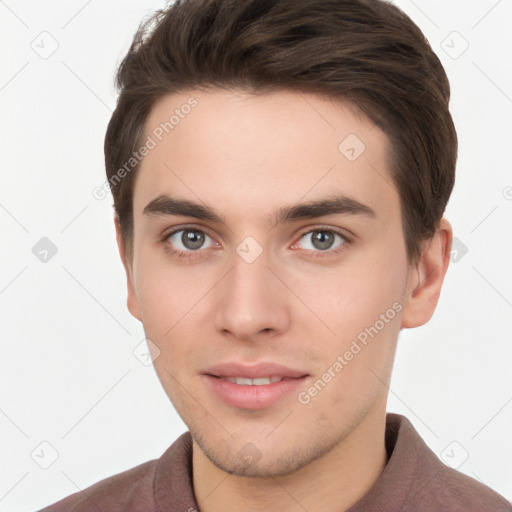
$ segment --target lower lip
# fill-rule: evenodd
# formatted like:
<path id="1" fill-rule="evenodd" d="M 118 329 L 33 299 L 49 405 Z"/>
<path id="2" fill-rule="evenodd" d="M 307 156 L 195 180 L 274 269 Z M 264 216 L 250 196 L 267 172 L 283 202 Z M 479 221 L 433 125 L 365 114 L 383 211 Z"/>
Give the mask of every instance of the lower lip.
<path id="1" fill-rule="evenodd" d="M 273 405 L 286 396 L 295 391 L 304 384 L 306 376 L 292 379 L 285 379 L 278 382 L 265 385 L 239 385 L 220 378 L 209 375 L 204 376 L 209 387 L 227 404 L 241 409 L 256 410 L 267 408 Z"/>

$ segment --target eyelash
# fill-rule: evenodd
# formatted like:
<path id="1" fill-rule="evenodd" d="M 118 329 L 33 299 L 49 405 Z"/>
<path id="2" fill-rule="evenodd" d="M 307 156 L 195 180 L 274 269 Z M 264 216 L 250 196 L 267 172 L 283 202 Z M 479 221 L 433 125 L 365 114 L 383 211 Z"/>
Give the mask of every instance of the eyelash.
<path id="1" fill-rule="evenodd" d="M 298 241 L 299 241 L 306 235 L 315 232 L 329 233 L 340 236 L 344 241 L 336 248 L 337 249 L 321 251 L 320 250 L 310 251 L 312 257 L 329 257 L 325 255 L 331 255 L 336 254 L 346 249 L 346 246 L 352 243 L 352 240 L 343 232 L 330 228 L 319 226 L 305 231 L 299 236 Z M 183 231 L 196 231 L 204 234 L 212 238 L 209 234 L 202 229 L 192 226 L 185 226 L 174 230 L 164 235 L 161 240 L 165 249 L 170 255 L 189 260 L 195 257 L 195 253 L 200 253 L 201 249 L 194 251 L 183 251 L 174 249 L 169 243 L 170 238 L 177 233 Z"/>

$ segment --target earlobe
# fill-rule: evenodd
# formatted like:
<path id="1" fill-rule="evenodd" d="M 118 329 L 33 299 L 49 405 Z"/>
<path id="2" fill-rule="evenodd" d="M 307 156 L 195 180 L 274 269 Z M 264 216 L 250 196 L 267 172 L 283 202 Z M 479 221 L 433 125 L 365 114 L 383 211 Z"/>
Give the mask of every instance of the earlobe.
<path id="1" fill-rule="evenodd" d="M 131 314 L 140 321 L 142 321 L 134 284 L 133 275 L 133 266 L 131 261 L 127 254 L 122 232 L 119 218 L 116 212 L 114 219 L 116 234 L 116 239 L 121 260 L 125 269 L 127 280 L 127 306 Z"/>
<path id="2" fill-rule="evenodd" d="M 417 266 L 411 269 L 402 317 L 401 328 L 410 328 L 422 326 L 431 319 L 437 305 L 445 275 L 449 264 L 453 232 L 450 224 L 444 217 L 432 239 L 424 243 L 421 258 Z"/>

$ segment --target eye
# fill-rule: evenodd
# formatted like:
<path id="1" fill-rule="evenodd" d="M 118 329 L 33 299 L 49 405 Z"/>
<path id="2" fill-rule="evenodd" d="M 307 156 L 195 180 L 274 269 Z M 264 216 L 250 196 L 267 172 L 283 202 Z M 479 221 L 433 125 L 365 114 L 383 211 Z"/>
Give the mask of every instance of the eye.
<path id="1" fill-rule="evenodd" d="M 183 252 L 196 252 L 197 250 L 211 247 L 215 244 L 211 238 L 205 232 L 195 228 L 186 228 L 184 229 L 177 230 L 166 235 L 165 239 L 178 253 Z M 207 240 L 211 241 L 208 246 L 204 245 Z"/>
<path id="2" fill-rule="evenodd" d="M 333 230 L 321 229 L 316 229 L 306 233 L 301 236 L 300 241 L 306 241 L 304 249 L 315 251 L 326 252 L 346 244 L 348 241 L 347 237 Z"/>

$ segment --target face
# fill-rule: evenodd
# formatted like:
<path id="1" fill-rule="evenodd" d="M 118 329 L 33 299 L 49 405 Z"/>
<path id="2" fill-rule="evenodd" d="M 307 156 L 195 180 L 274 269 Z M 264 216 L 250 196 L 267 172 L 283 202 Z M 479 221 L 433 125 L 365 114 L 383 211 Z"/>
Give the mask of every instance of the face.
<path id="1" fill-rule="evenodd" d="M 206 456 L 220 468 L 241 475 L 283 475 L 291 472 L 322 456 L 345 439 L 375 410 L 383 411 L 395 348 L 410 287 L 410 272 L 402 229 L 400 201 L 387 164 L 388 139 L 384 133 L 346 104 L 312 94 L 280 92 L 258 96 L 242 93 L 192 91 L 169 96 L 156 103 L 146 123 L 146 133 L 156 144 L 143 159 L 135 184 L 133 201 L 134 211 L 133 260 L 127 263 L 130 311 L 142 321 L 147 338 L 154 344 L 154 366 L 165 391 Z M 162 124 L 178 111 L 172 127 L 162 134 Z"/>

